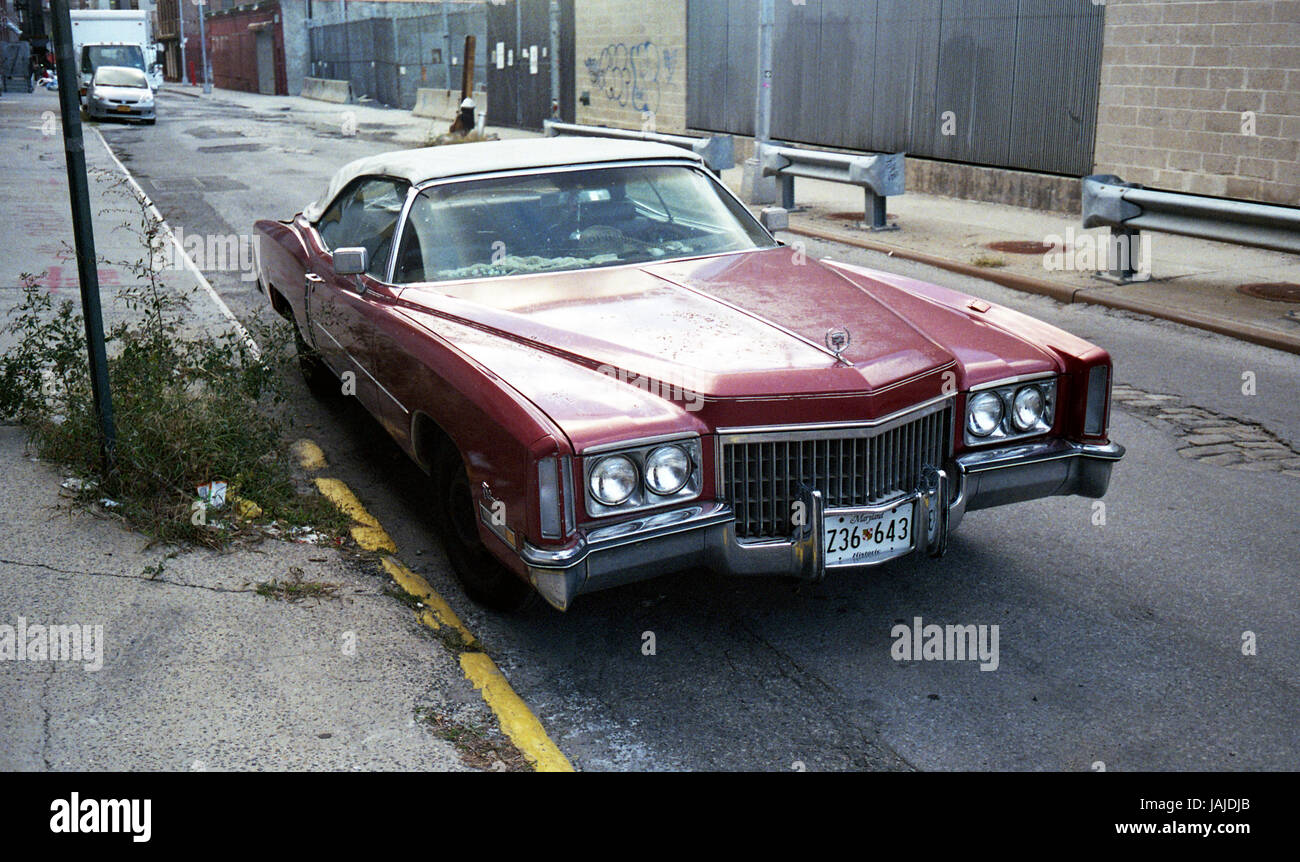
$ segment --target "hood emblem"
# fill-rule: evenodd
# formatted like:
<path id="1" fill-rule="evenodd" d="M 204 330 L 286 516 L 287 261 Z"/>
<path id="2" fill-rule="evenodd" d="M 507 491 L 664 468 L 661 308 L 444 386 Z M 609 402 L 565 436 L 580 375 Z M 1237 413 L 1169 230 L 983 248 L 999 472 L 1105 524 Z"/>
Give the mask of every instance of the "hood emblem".
<path id="1" fill-rule="evenodd" d="M 833 327 L 827 330 L 825 337 L 825 343 L 827 347 L 837 358 L 842 360 L 842 353 L 847 349 L 851 342 L 851 336 L 849 330 L 844 327 Z"/>

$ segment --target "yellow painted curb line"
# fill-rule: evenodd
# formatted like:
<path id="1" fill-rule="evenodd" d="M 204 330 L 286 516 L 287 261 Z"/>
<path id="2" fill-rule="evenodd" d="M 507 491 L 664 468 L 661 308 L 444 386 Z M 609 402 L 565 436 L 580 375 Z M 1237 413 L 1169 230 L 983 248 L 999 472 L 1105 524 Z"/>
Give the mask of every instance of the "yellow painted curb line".
<path id="1" fill-rule="evenodd" d="M 551 740 L 538 720 L 520 697 L 516 694 L 492 659 L 483 652 L 465 652 L 460 655 L 460 662 L 465 675 L 474 685 L 497 716 L 502 730 L 516 745 L 538 772 L 573 772 L 574 768 L 568 759 Z"/>
<path id="2" fill-rule="evenodd" d="M 493 660 L 482 651 L 465 651 L 460 654 L 460 663 L 465 676 L 481 693 L 484 700 L 496 716 L 503 732 L 538 772 L 575 772 L 573 765 L 549 737 L 538 719 L 512 688 Z M 393 557 L 384 555 L 380 564 L 402 589 L 426 605 L 417 615 L 419 622 L 433 629 L 446 626 L 457 631 L 466 646 L 475 646 L 478 642 L 448 604 L 423 577 L 415 573 Z M 318 477 L 314 481 L 321 493 L 355 522 L 350 532 L 360 546 L 366 550 L 396 553 L 396 547 L 391 538 L 345 483 L 337 479 Z M 326 466 L 323 452 L 311 440 L 300 440 L 293 448 L 304 469 L 313 469 L 304 455 L 312 455 L 311 462 Z"/>
<path id="3" fill-rule="evenodd" d="M 292 444 L 291 451 L 303 469 L 313 471 L 324 469 L 328 467 L 323 451 L 315 442 L 307 439 L 301 439 Z"/>
<path id="4" fill-rule="evenodd" d="M 472 634 L 442 597 L 435 592 L 430 584 L 423 578 L 392 557 L 387 556 L 382 559 L 382 566 L 407 593 L 422 602 L 425 606 L 424 613 L 419 614 L 421 621 L 435 629 L 445 626 L 457 630 L 466 646 L 473 646 L 476 642 Z"/>
<path id="5" fill-rule="evenodd" d="M 346 484 L 339 480 L 328 478 L 315 478 L 315 483 L 320 492 L 338 508 L 356 522 L 350 530 L 352 536 L 363 549 L 370 551 L 385 551 L 396 554 L 396 545 L 379 523 L 363 506 Z"/>

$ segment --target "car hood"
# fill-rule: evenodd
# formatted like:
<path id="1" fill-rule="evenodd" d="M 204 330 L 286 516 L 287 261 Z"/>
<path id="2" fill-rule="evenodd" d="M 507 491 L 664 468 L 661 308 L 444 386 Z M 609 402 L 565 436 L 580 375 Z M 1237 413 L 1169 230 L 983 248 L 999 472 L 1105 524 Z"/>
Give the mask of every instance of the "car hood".
<path id="1" fill-rule="evenodd" d="M 663 381 L 712 398 L 747 398 L 776 395 L 789 396 L 879 390 L 953 364 L 953 355 L 849 278 L 813 260 L 799 260 L 789 247 L 771 250 L 651 264 L 428 286 L 403 290 L 402 301 L 453 313 L 520 345 L 559 355 L 603 373 Z M 825 344 L 831 329 L 847 329 L 851 339 L 840 360 Z"/>
<path id="2" fill-rule="evenodd" d="M 857 422 L 884 416 L 955 393 L 969 381 L 951 346 L 982 340 L 1019 372 L 1053 369 L 1053 359 L 1034 346 L 994 329 L 979 330 L 964 314 L 923 301 L 905 305 L 910 292 L 866 275 L 801 257 L 794 249 L 782 248 L 634 266 L 408 287 L 398 297 L 400 312 L 412 323 L 438 336 L 548 414 L 576 450 L 660 434 L 797 423 Z M 851 341 L 839 360 L 824 344 L 828 328 L 848 329 Z"/>
<path id="3" fill-rule="evenodd" d="M 94 88 L 94 94 L 97 98 L 118 100 L 128 102 L 138 102 L 151 96 L 151 90 L 143 88 L 108 86 L 99 85 Z"/>

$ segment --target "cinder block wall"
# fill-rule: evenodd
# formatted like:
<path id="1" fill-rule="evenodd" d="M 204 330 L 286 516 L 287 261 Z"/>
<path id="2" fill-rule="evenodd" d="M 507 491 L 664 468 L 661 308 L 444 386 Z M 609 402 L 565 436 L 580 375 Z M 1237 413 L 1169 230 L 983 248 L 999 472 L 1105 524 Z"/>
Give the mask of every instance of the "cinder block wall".
<path id="1" fill-rule="evenodd" d="M 644 113 L 653 113 L 656 129 L 665 132 L 681 132 L 685 127 L 686 62 L 686 0 L 602 0 L 596 3 L 579 0 L 575 5 L 575 87 L 579 97 L 585 92 L 590 94 L 590 105 L 576 104 L 576 121 L 581 124 L 605 125 L 626 128 L 642 128 Z"/>
<path id="2" fill-rule="evenodd" d="M 1097 172 L 1118 174 L 1122 179 L 1164 189 L 1300 206 L 1300 0 L 1107 0 L 1095 162 Z"/>

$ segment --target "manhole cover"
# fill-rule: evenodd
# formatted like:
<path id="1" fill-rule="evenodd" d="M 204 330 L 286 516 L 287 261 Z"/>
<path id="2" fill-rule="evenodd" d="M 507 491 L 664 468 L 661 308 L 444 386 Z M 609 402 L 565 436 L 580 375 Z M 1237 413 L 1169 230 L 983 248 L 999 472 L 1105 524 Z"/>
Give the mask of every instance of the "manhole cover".
<path id="1" fill-rule="evenodd" d="M 1239 286 L 1237 290 L 1243 294 L 1267 300 L 1296 303 L 1300 303 L 1300 284 L 1284 283 L 1252 283 Z"/>
<path id="2" fill-rule="evenodd" d="M 1057 246 L 1035 241 L 999 241 L 986 244 L 984 248 L 1009 254 L 1032 255 L 1043 255 L 1058 250 Z"/>

